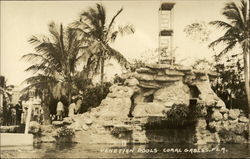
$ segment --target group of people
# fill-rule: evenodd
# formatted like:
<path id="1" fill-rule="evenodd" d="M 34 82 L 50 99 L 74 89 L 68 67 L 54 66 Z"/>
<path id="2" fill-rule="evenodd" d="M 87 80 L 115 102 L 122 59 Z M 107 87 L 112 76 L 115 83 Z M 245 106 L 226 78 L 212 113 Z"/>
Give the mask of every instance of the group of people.
<path id="1" fill-rule="evenodd" d="M 22 102 L 20 100 L 16 105 L 12 104 L 6 104 L 6 106 L 4 106 L 4 111 L 3 116 L 4 122 L 3 120 L 3 125 L 9 126 L 10 125 L 16 125 L 25 124 L 28 112 L 28 107 L 26 106 L 22 106 Z M 81 110 L 82 100 L 81 98 L 73 98 L 71 103 L 68 108 L 68 109 L 65 107 L 62 101 L 58 101 L 57 103 L 56 112 L 55 116 L 51 116 L 52 118 L 52 120 L 63 120 L 63 117 L 68 116 L 70 117 L 76 114 L 79 114 Z M 43 110 L 40 105 L 36 105 L 34 104 L 32 105 L 31 116 L 31 121 L 36 121 L 41 124 L 42 124 L 44 119 L 44 115 Z"/>
<path id="2" fill-rule="evenodd" d="M 22 102 L 20 100 L 16 105 L 12 104 L 8 104 L 2 108 L 4 108 L 3 119 L 4 119 L 3 124 L 4 125 L 8 126 L 11 125 L 17 125 L 24 124 L 26 123 L 26 119 L 28 112 L 28 107 L 26 106 L 22 106 Z M 35 105 L 37 106 L 33 106 L 31 112 L 31 121 L 36 121 L 40 123 L 44 122 L 43 121 L 43 110 L 40 105 Z"/>
<path id="3" fill-rule="evenodd" d="M 68 108 L 68 112 L 67 116 L 71 117 L 72 116 L 76 114 L 79 114 L 81 109 L 82 99 L 80 98 L 75 98 L 77 99 L 72 99 L 72 103 L 70 104 Z M 63 120 L 63 117 L 65 113 L 65 108 L 63 103 L 61 102 L 63 101 L 58 101 L 56 109 L 56 120 Z"/>
<path id="4" fill-rule="evenodd" d="M 31 115 L 31 121 L 35 121 L 41 124 L 42 124 L 44 119 L 44 115 L 43 110 L 41 106 L 33 106 L 32 112 Z"/>
<path id="5" fill-rule="evenodd" d="M 20 103 L 19 103 L 15 105 L 13 104 L 8 104 L 4 107 L 2 108 L 4 109 L 3 112 L 3 116 L 4 122 L 3 120 L 3 125 L 17 125 L 21 124 L 22 113 L 23 113 L 22 107 Z"/>

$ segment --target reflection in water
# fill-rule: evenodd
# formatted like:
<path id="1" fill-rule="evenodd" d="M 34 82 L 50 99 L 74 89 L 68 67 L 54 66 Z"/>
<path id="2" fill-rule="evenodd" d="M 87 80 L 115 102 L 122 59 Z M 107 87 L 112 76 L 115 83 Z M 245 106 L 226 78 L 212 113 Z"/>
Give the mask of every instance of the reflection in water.
<path id="1" fill-rule="evenodd" d="M 67 158 L 71 157 L 84 158 L 94 158 L 98 157 L 103 158 L 103 157 L 114 158 L 156 158 L 154 157 L 163 158 L 183 158 L 181 157 L 190 158 L 243 158 L 250 157 L 250 144 L 223 144 L 219 145 L 213 144 L 198 146 L 191 144 L 180 144 L 158 143 L 152 143 L 140 145 L 134 145 L 130 144 L 125 146 L 118 146 L 106 144 L 73 144 L 69 143 L 63 144 L 48 144 L 40 144 L 34 145 L 33 149 L 12 148 L 12 150 L 8 149 L 2 149 L 1 156 L 3 158 L 10 158 L 14 157 L 23 158 Z"/>

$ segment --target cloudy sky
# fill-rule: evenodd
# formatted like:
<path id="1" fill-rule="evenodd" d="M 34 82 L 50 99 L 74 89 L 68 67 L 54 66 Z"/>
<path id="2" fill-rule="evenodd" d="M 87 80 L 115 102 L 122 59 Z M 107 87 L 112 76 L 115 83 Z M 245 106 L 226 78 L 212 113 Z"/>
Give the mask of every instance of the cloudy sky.
<path id="1" fill-rule="evenodd" d="M 33 35 L 48 34 L 48 24 L 52 21 L 66 25 L 73 21 L 78 19 L 80 12 L 98 2 L 100 2 L 105 6 L 107 13 L 107 19 L 109 19 L 122 7 L 124 8 L 123 13 L 117 18 L 116 25 L 129 23 L 134 25 L 136 32 L 132 35 L 128 35 L 118 39 L 112 46 L 121 52 L 126 58 L 139 58 L 146 50 L 158 48 L 158 11 L 160 4 L 160 0 L 119 1 L 109 0 L 111 1 L 32 1 L 21 1 L 17 2 L 9 1 L 1 1 L 1 75 L 4 75 L 7 79 L 9 84 L 20 84 L 23 80 L 31 75 L 31 74 L 23 72 L 26 67 L 27 69 L 28 64 L 20 60 L 21 56 L 27 53 L 33 52 L 32 46 L 26 41 Z M 201 44 L 186 37 L 183 31 L 186 26 L 192 23 L 201 21 L 208 22 L 212 20 L 223 19 L 221 15 L 221 10 L 224 4 L 227 0 L 177 0 L 174 9 L 174 48 L 176 48 L 176 55 L 178 60 L 187 58 L 189 59 L 210 58 L 214 53 L 208 48 L 206 43 Z"/>

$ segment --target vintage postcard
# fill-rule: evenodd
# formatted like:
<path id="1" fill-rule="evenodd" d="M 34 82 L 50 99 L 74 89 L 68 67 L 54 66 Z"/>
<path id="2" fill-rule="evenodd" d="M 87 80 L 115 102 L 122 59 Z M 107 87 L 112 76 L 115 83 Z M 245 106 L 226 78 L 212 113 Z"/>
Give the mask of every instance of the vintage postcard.
<path id="1" fill-rule="evenodd" d="M 0 101 L 0 112 L 1 158 L 249 158 L 250 134 L 249 122 L 250 100 L 249 62 L 250 46 L 250 0 L 97 0 L 89 1 L 85 0 L 73 1 L 69 0 L 57 1 L 11 1 L 5 0 L 1 2 L 1 34 Z"/>

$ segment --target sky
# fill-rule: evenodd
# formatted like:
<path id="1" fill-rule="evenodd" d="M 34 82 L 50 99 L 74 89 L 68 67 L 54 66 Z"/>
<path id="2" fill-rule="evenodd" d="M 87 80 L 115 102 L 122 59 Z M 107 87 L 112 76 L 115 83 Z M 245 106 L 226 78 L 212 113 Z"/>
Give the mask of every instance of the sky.
<path id="1" fill-rule="evenodd" d="M 5 76 L 7 80 L 7 84 L 12 84 L 16 85 L 21 83 L 21 82 L 32 74 L 23 71 L 29 66 L 29 63 L 19 59 L 25 54 L 34 52 L 32 45 L 27 42 L 32 35 L 48 35 L 48 24 L 53 21 L 58 24 L 61 23 L 65 26 L 70 23 L 78 19 L 81 12 L 89 7 L 93 6 L 97 3 L 101 3 L 105 6 L 107 13 L 107 19 L 110 20 L 113 15 L 122 7 L 124 8 L 123 12 L 118 16 L 116 23 L 117 25 L 124 24 L 132 24 L 135 28 L 135 33 L 131 35 L 126 35 L 117 39 L 115 43 L 110 45 L 122 53 L 125 57 L 130 59 L 135 58 L 139 58 L 148 50 L 158 48 L 158 35 L 159 31 L 158 26 L 158 11 L 160 4 L 160 0 L 139 0 L 117 1 L 111 0 L 109 1 L 1 1 L 1 70 L 0 74 Z M 177 60 L 187 59 L 191 60 L 203 58 L 211 59 L 214 54 L 212 50 L 207 48 L 207 43 L 199 43 L 187 37 L 183 30 L 187 25 L 201 21 L 208 22 L 214 20 L 224 20 L 221 14 L 221 10 L 227 0 L 171 0 L 176 3 L 174 7 L 174 21 L 173 30 L 174 28 L 173 46 L 176 50 L 176 56 Z M 215 34 L 217 37 L 220 33 L 214 29 Z"/>

